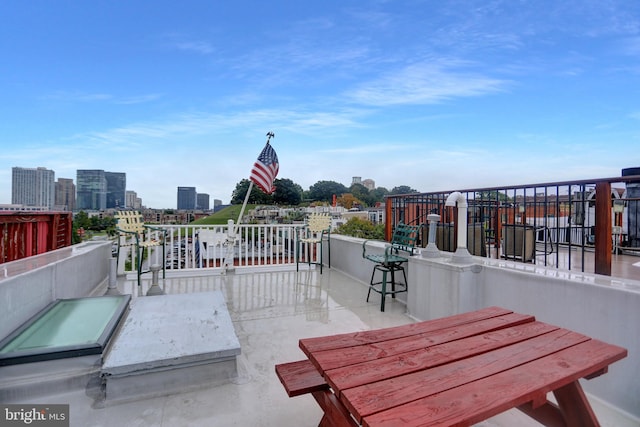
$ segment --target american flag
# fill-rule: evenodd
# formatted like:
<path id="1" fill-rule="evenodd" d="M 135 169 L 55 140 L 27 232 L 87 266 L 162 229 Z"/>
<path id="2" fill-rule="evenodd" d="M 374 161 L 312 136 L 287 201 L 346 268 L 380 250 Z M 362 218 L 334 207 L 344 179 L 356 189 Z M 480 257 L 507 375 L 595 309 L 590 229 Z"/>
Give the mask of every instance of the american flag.
<path id="1" fill-rule="evenodd" d="M 275 190 L 273 183 L 279 171 L 279 165 L 277 156 L 275 150 L 270 145 L 268 141 L 265 147 L 260 154 L 252 169 L 250 177 L 251 181 L 255 183 L 259 188 L 267 194 L 272 194 Z"/>

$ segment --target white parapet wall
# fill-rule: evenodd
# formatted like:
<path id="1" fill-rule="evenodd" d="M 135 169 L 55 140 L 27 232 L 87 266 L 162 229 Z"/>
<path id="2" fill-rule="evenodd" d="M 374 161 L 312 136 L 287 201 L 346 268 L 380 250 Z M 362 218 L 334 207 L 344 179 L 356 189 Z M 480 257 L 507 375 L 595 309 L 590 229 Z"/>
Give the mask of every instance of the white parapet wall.
<path id="1" fill-rule="evenodd" d="M 452 263 L 450 253 L 440 258 L 410 257 L 407 274 L 409 283 L 408 293 L 399 295 L 406 299 L 408 315 L 418 320 L 427 320 L 492 306 L 499 306 L 521 313 L 534 315 L 538 320 L 567 328 L 594 338 L 626 348 L 629 356 L 611 365 L 608 373 L 594 379 L 581 381 L 584 391 L 636 419 L 640 419 L 640 343 L 638 329 L 640 322 L 640 281 L 636 281 L 576 272 L 571 272 L 524 263 L 475 257 L 468 264 Z M 336 235 L 331 235 L 332 266 L 368 285 L 373 265 L 362 258 L 362 239 Z M 384 243 L 374 243 L 382 250 Z"/>
<path id="2" fill-rule="evenodd" d="M 60 298 L 76 298 L 94 295 L 105 290 L 108 281 L 111 252 L 111 242 L 86 242 L 79 244 L 0 265 L 0 306 L 2 311 L 0 325 L 0 339 L 5 337 L 53 301 Z"/>

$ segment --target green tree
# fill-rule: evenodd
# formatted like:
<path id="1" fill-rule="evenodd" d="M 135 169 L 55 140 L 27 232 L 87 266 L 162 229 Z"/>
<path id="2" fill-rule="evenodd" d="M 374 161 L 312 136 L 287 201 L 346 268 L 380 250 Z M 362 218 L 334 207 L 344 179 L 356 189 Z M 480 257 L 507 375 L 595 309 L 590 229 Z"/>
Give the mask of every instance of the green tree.
<path id="1" fill-rule="evenodd" d="M 376 202 L 383 202 L 384 200 L 384 196 L 388 195 L 389 194 L 389 190 L 384 187 L 378 187 L 370 191 L 370 195 L 374 201 L 374 204 L 370 205 L 371 206 L 375 205 Z"/>
<path id="2" fill-rule="evenodd" d="M 276 204 L 293 206 L 301 203 L 303 191 L 301 186 L 288 179 L 276 179 L 274 182 L 276 189 L 273 194 L 273 199 Z"/>
<path id="3" fill-rule="evenodd" d="M 301 202 L 303 191 L 302 187 L 289 179 L 284 178 L 274 180 L 275 191 L 270 195 L 265 193 L 254 184 L 248 202 L 252 204 L 269 204 L 292 205 L 297 205 Z M 251 181 L 248 179 L 242 179 L 236 186 L 231 198 L 231 204 L 241 204 L 243 203 Z"/>
<path id="4" fill-rule="evenodd" d="M 349 191 L 343 184 L 338 183 L 334 181 L 319 181 L 311 186 L 308 193 L 307 192 L 307 197 L 312 201 L 331 202 L 334 194 L 338 197 Z"/>
<path id="5" fill-rule="evenodd" d="M 74 215 L 72 222 L 72 244 L 76 244 L 81 242 L 81 238 L 78 234 L 78 230 L 81 228 L 85 230 L 88 230 L 91 224 L 89 217 L 85 211 L 80 211 Z"/>
<path id="6" fill-rule="evenodd" d="M 74 216 L 73 221 L 73 225 L 76 229 L 81 227 L 87 229 L 90 227 L 91 223 L 87 213 L 86 212 L 81 210 Z"/>
<path id="7" fill-rule="evenodd" d="M 358 199 L 359 203 L 365 206 L 373 206 L 375 203 L 375 201 L 371 195 L 369 189 L 364 186 L 364 185 L 356 183 L 351 186 L 349 189 L 354 198 Z"/>
<path id="8" fill-rule="evenodd" d="M 338 227 L 335 231 L 336 234 L 346 235 L 360 238 L 369 239 L 384 240 L 384 224 L 374 224 L 370 221 L 354 217 L 350 219 L 345 223 Z"/>
<path id="9" fill-rule="evenodd" d="M 418 191 L 408 186 L 404 185 L 395 187 L 388 193 L 392 195 L 403 194 L 418 193 Z"/>
<path id="10" fill-rule="evenodd" d="M 251 181 L 248 179 L 242 179 L 236 186 L 231 198 L 231 204 L 241 204 L 243 203 Z M 265 193 L 260 189 L 254 185 L 250 194 L 248 201 L 248 203 L 255 204 L 273 204 L 273 196 Z"/>
<path id="11" fill-rule="evenodd" d="M 92 216 L 90 219 L 90 224 L 89 229 L 93 231 L 99 231 L 103 229 L 102 226 L 102 222 L 100 217 L 96 216 Z"/>
<path id="12" fill-rule="evenodd" d="M 500 201 L 511 201 L 511 198 L 509 197 L 504 193 L 497 191 L 482 191 L 480 192 L 476 192 L 476 199 L 495 201 L 497 200 Z"/>

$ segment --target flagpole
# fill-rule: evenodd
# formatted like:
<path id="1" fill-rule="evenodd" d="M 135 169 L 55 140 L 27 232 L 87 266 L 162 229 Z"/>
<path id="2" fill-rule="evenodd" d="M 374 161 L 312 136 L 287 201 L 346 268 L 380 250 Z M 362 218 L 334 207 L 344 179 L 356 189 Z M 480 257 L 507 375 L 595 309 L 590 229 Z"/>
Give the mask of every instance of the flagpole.
<path id="1" fill-rule="evenodd" d="M 244 211 L 248 202 L 253 186 L 253 181 L 249 180 L 250 182 L 241 210 L 236 224 L 239 225 L 243 216 Z M 268 132 L 266 136 L 267 136 L 266 146 L 270 143 L 270 139 L 275 136 L 273 132 Z"/>
<path id="2" fill-rule="evenodd" d="M 233 257 L 233 247 L 235 243 L 235 235 L 237 226 L 240 224 L 254 184 L 251 178 L 249 181 L 250 183 L 240 212 L 236 224 L 229 224 L 230 228 L 228 231 L 227 242 L 226 240 L 227 249 L 223 267 L 223 274 L 225 274 L 229 265 L 229 256 Z M 275 136 L 273 132 L 267 132 L 267 138 L 266 145 L 269 145 L 271 138 Z M 229 222 L 233 222 L 230 219 Z"/>
<path id="3" fill-rule="evenodd" d="M 250 179 L 250 183 L 243 203 L 241 210 L 239 214 L 238 219 L 236 224 L 240 224 L 249 198 L 254 184 Z"/>

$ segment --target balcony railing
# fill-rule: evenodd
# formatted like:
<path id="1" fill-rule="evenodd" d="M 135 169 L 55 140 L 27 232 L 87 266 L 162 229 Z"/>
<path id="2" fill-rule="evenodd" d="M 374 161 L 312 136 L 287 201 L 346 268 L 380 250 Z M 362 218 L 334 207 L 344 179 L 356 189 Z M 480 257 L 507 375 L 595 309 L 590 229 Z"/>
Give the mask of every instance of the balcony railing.
<path id="1" fill-rule="evenodd" d="M 195 226 L 191 225 L 165 225 L 153 226 L 167 230 L 167 236 L 164 259 L 162 259 L 162 247 L 152 247 L 144 256 L 145 269 L 152 264 L 165 265 L 168 272 L 178 272 L 185 269 L 192 274 L 194 269 L 225 269 L 225 262 L 228 267 L 256 267 L 267 266 L 271 267 L 295 265 L 298 254 L 296 237 L 301 224 L 248 224 L 230 225 Z M 131 266 L 136 265 L 133 258 L 135 251 L 130 251 L 125 254 L 125 272 L 134 272 Z M 308 256 L 313 261 L 319 252 L 316 248 L 304 248 L 300 258 L 306 262 Z M 160 239 L 162 233 L 158 231 L 150 231 L 152 238 Z"/>
<path id="2" fill-rule="evenodd" d="M 613 178 L 460 190 L 468 204 L 467 220 L 470 230 L 467 247 L 472 248 L 482 247 L 484 251 L 473 254 L 501 258 L 508 258 L 554 266 L 585 271 L 586 259 L 594 258 L 595 267 L 590 270 L 600 274 L 611 275 L 612 255 L 627 251 L 640 253 L 640 175 Z M 400 222 L 426 225 L 428 214 L 435 213 L 440 215 L 441 226 L 449 226 L 452 239 L 456 239 L 455 226 L 457 215 L 453 208 L 444 206 L 450 191 L 387 196 L 386 201 L 386 232 L 389 237 L 395 225 Z M 455 250 L 456 245 L 452 244 L 447 250 Z M 426 234 L 422 239 L 422 245 L 426 244 Z M 565 258 L 568 262 L 560 262 L 560 258 Z"/>
<path id="3" fill-rule="evenodd" d="M 562 269 L 611 275 L 613 255 L 625 253 L 640 254 L 640 175 L 589 180 L 461 190 L 468 203 L 467 220 L 470 231 L 467 246 L 473 255 L 507 259 L 538 264 Z M 145 262 L 164 264 L 169 271 L 204 269 L 224 269 L 226 261 L 229 267 L 291 266 L 296 263 L 297 254 L 296 236 L 300 225 L 280 224 L 254 225 L 240 224 L 231 229 L 229 225 L 209 226 L 192 226 L 164 225 L 168 235 L 164 260 L 158 248 L 147 254 Z M 427 240 L 426 216 L 431 213 L 439 214 L 443 245 L 438 244 L 441 250 L 454 251 L 457 246 L 456 220 L 457 211 L 444 205 L 451 191 L 397 195 L 387 197 L 385 206 L 387 233 L 399 222 L 424 225 L 420 243 L 425 247 Z M 301 254 L 301 259 L 316 258 L 317 247 Z"/>

